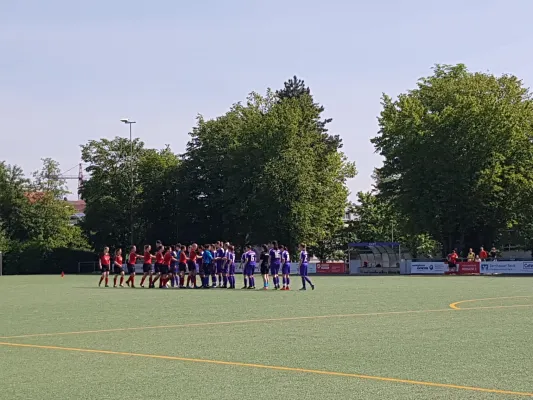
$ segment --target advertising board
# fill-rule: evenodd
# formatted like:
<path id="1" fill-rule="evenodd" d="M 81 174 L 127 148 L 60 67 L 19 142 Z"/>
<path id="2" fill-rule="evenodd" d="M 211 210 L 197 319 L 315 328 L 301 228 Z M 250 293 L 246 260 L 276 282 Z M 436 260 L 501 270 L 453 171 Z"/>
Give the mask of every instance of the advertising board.
<path id="1" fill-rule="evenodd" d="M 411 274 L 443 274 L 448 271 L 448 265 L 442 261 L 428 262 L 419 262 L 411 261 Z"/>
<path id="2" fill-rule="evenodd" d="M 345 263 L 341 262 L 337 263 L 322 263 L 316 264 L 316 273 L 319 274 L 345 274 L 346 272 L 346 267 Z"/>
<path id="3" fill-rule="evenodd" d="M 479 274 L 480 272 L 480 264 L 481 263 L 477 262 L 467 261 L 469 262 L 459 262 L 458 265 L 458 273 L 461 274 Z"/>
<path id="4" fill-rule="evenodd" d="M 533 261 L 489 261 L 485 262 L 480 262 L 480 273 L 483 274 L 533 274 Z"/>

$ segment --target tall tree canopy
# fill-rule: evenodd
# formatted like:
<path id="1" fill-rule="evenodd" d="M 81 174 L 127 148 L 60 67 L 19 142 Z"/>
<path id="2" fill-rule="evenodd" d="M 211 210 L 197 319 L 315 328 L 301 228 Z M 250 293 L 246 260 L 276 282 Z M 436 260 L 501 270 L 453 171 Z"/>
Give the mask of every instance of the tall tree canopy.
<path id="1" fill-rule="evenodd" d="M 82 225 L 95 248 L 99 249 L 105 246 L 129 246 L 131 242 L 140 244 L 158 239 L 170 240 L 169 226 L 175 226 L 177 201 L 176 200 L 176 176 L 179 159 L 168 147 L 161 150 L 146 149 L 140 140 L 134 139 L 131 147 L 128 139 L 117 137 L 113 140 L 103 139 L 98 141 L 92 140 L 82 147 L 82 160 L 89 165 L 85 168 L 91 177 L 84 183 L 81 194 L 86 203 L 85 218 Z"/>
<path id="2" fill-rule="evenodd" d="M 201 117 L 192 132 L 182 166 L 182 190 L 187 216 L 184 229 L 192 235 L 205 235 L 206 241 L 226 236 L 239 243 L 261 243 L 275 238 L 291 246 L 296 246 L 298 242 L 314 243 L 332 234 L 339 225 L 347 202 L 346 180 L 355 175 L 355 167 L 339 150 L 341 141 L 329 136 L 325 127 L 330 120 L 321 120 L 323 107 L 315 103 L 309 89 L 296 78 L 285 84 L 285 89 L 274 93 L 269 90 L 264 97 L 254 92 L 248 98 L 246 104 L 237 103 L 224 116 L 208 121 Z"/>
<path id="3" fill-rule="evenodd" d="M 506 229 L 515 225 L 521 216 L 530 212 L 533 186 L 533 106 L 530 93 L 518 78 L 508 75 L 498 77 L 484 73 L 471 73 L 462 65 L 437 65 L 432 76 L 421 78 L 416 88 L 401 95 L 395 100 L 384 94 L 382 100 L 383 109 L 379 118 L 380 134 L 372 140 L 377 150 L 385 159 L 382 167 L 377 170 L 377 186 L 381 195 L 408 218 L 410 232 L 428 232 L 445 246 L 446 250 L 456 246 L 461 248 L 491 244 Z"/>

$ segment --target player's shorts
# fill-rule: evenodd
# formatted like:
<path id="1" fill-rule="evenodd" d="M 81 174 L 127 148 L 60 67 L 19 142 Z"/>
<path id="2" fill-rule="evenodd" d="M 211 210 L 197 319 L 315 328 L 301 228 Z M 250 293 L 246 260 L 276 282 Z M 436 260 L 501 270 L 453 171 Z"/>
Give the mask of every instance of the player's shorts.
<path id="1" fill-rule="evenodd" d="M 123 267 L 121 265 L 120 267 L 115 265 L 113 269 L 113 271 L 115 275 L 119 275 L 123 273 L 124 271 Z"/>
<path id="2" fill-rule="evenodd" d="M 155 263 L 154 270 L 156 274 L 159 273 L 160 273 L 162 264 L 158 263 Z"/>
<path id="3" fill-rule="evenodd" d="M 185 272 L 187 271 L 187 267 L 186 263 L 179 263 L 178 268 L 179 272 Z"/>
<path id="4" fill-rule="evenodd" d="M 172 264 L 174 265 L 171 265 L 169 269 L 169 273 L 173 274 L 177 274 L 178 269 L 176 264 Z"/>
<path id="5" fill-rule="evenodd" d="M 250 276 L 254 274 L 255 270 L 255 266 L 246 266 L 244 271 L 245 275 Z"/>
<path id="6" fill-rule="evenodd" d="M 290 274 L 290 264 L 284 264 L 282 267 L 282 274 Z"/>
<path id="7" fill-rule="evenodd" d="M 225 272 L 223 266 L 223 265 L 221 262 L 220 265 L 217 261 L 216 268 L 216 274 L 221 274 Z"/>
<path id="8" fill-rule="evenodd" d="M 279 273 L 280 265 L 276 264 L 272 264 L 270 267 L 271 276 L 272 275 L 278 275 Z"/>
<path id="9" fill-rule="evenodd" d="M 110 270 L 110 266 L 108 265 L 102 265 L 101 273 L 102 271 L 102 273 L 105 272 L 109 272 Z"/>
<path id="10" fill-rule="evenodd" d="M 152 266 L 152 264 L 145 263 L 144 265 L 143 263 L 143 273 L 149 273 L 153 271 Z"/>
<path id="11" fill-rule="evenodd" d="M 159 272 L 162 274 L 168 274 L 169 272 L 169 266 L 164 264 L 160 264 L 159 268 Z"/>
<path id="12" fill-rule="evenodd" d="M 261 270 L 261 275 L 265 275 L 269 274 L 269 269 L 268 265 L 263 265 L 262 263 L 261 267 L 260 272 Z"/>
<path id="13" fill-rule="evenodd" d="M 202 264 L 201 271 L 201 273 L 205 276 L 210 275 L 211 273 L 212 268 L 211 264 Z"/>
<path id="14" fill-rule="evenodd" d="M 233 263 L 229 266 L 228 270 L 228 274 L 231 275 L 235 275 L 235 264 Z"/>
<path id="15" fill-rule="evenodd" d="M 127 270 L 130 275 L 135 273 L 135 264 L 129 264 L 128 262 L 127 266 Z"/>
<path id="16" fill-rule="evenodd" d="M 305 276 L 304 277 L 308 275 L 308 264 L 305 263 L 300 266 L 300 271 L 299 271 L 301 276 Z"/>
<path id="17" fill-rule="evenodd" d="M 187 265 L 189 273 L 196 273 L 197 268 L 197 264 L 190 260 L 188 260 Z"/>

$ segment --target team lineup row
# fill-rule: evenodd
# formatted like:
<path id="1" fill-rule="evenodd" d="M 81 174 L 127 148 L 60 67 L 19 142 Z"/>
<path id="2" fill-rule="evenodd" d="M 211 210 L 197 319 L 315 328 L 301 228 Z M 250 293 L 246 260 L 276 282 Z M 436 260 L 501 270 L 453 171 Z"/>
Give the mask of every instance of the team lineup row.
<path id="1" fill-rule="evenodd" d="M 137 254 L 136 246 L 131 246 L 126 265 L 129 277 L 126 281 L 127 286 L 135 288 L 135 265 L 138 259 L 143 259 L 143 273 L 140 284 L 143 289 L 145 282 L 148 278 L 149 288 L 155 288 L 157 283 L 163 289 L 172 287 L 177 288 L 216 288 L 218 283 L 219 288 L 235 289 L 236 285 L 235 274 L 235 247 L 228 242 L 224 243 L 219 241 L 215 244 L 200 246 L 193 244 L 187 247 L 183 245 L 165 246 L 160 242 L 156 242 L 156 254 L 151 254 L 151 245 L 144 245 L 144 255 Z M 263 289 L 269 289 L 272 276 L 273 289 L 279 290 L 290 290 L 290 255 L 286 246 L 280 245 L 275 241 L 268 245 L 263 245 L 259 258 L 260 264 L 260 271 L 263 281 Z M 105 287 L 109 287 L 109 274 L 114 273 L 114 287 L 117 287 L 117 282 L 120 276 L 120 287 L 124 287 L 125 272 L 123 266 L 122 249 L 117 249 L 112 259 L 107 246 L 99 258 L 99 267 L 101 271 L 99 286 L 104 282 Z M 258 256 L 251 246 L 247 246 L 241 258 L 241 263 L 243 270 L 244 289 L 255 289 L 255 272 Z M 299 249 L 299 273 L 302 283 L 302 290 L 307 290 L 307 283 L 314 291 L 315 287 L 308 276 L 307 272 L 309 259 L 305 244 L 300 244 Z M 282 286 L 278 276 L 282 274 Z M 200 284 L 196 281 L 199 274 Z"/>

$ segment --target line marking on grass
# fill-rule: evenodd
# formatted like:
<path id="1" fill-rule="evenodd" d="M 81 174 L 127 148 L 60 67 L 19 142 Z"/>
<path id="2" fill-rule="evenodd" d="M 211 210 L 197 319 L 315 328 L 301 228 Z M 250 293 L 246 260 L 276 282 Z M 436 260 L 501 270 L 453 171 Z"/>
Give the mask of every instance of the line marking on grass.
<path id="1" fill-rule="evenodd" d="M 275 370 L 311 374 L 356 378 L 366 380 L 370 380 L 424 386 L 472 391 L 488 393 L 520 396 L 533 397 L 533 393 L 476 387 L 441 383 L 426 381 L 422 381 L 358 374 L 299 368 L 260 364 L 226 361 L 206 359 L 187 358 L 183 357 L 148 354 L 90 349 L 63 347 L 13 343 L 5 342 L 0 342 L 0 346 L 53 350 L 99 354 L 149 358 L 208 364 Z"/>
<path id="2" fill-rule="evenodd" d="M 489 306 L 483 307 L 454 308 L 396 311 L 367 313 L 339 314 L 312 316 L 284 317 L 275 318 L 257 319 L 193 323 L 169 325 L 149 326 L 133 327 L 78 331 L 46 333 L 29 334 L 10 336 L 0 336 L 1 340 L 42 337 L 48 337 L 72 335 L 92 334 L 131 331 L 136 331 L 162 329 L 172 329 L 196 327 L 259 323 L 293 321 L 338 318 L 348 318 L 374 316 L 418 314 L 459 311 L 483 310 L 494 309 L 512 308 L 533 307 L 533 303 L 529 305 Z"/>
<path id="3" fill-rule="evenodd" d="M 457 306 L 460 304 L 474 302 L 505 299 L 515 299 L 528 298 L 532 298 L 533 296 L 511 296 L 509 297 L 500 297 L 490 298 L 476 299 L 464 300 L 456 302 L 449 304 L 449 307 L 454 310 L 459 310 L 474 309 L 472 308 L 462 308 Z M 510 306 L 497 306 L 503 308 L 527 306 L 531 306 L 529 305 L 514 305 Z M 480 307 L 475 307 L 476 309 Z"/>

